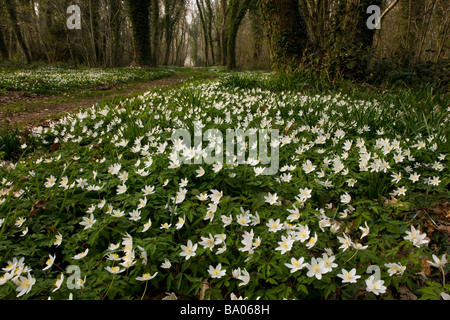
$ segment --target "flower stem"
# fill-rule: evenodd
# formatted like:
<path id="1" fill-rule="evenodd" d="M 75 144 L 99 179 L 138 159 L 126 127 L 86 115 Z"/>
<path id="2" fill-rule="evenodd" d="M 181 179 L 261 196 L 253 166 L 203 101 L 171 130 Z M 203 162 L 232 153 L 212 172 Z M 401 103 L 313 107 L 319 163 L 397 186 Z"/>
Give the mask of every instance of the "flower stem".
<path id="1" fill-rule="evenodd" d="M 358 250 L 355 250 L 355 253 L 346 261 L 345 261 L 344 265 L 345 264 L 354 258 L 358 252 Z"/>
<path id="2" fill-rule="evenodd" d="M 113 282 L 114 282 L 115 278 L 115 274 L 114 273 L 113 278 L 110 284 L 109 284 L 108 288 L 103 297 L 102 300 L 105 299 L 105 298 L 107 295 L 111 287 Z"/>
<path id="3" fill-rule="evenodd" d="M 148 281 L 145 281 L 145 288 L 143 293 L 141 297 L 141 299 L 142 301 L 144 297 L 147 289 Z"/>

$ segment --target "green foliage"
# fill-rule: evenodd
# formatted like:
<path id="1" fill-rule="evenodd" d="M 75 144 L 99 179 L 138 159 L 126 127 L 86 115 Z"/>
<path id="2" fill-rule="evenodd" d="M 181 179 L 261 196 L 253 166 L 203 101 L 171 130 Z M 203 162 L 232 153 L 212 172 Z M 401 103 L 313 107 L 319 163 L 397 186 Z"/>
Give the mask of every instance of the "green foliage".
<path id="1" fill-rule="evenodd" d="M 450 63 L 448 58 L 440 60 L 436 62 L 428 61 L 416 61 L 410 52 L 406 51 L 400 51 L 395 53 L 392 58 L 385 58 L 381 60 L 375 60 L 369 71 L 374 75 L 369 81 L 376 84 L 383 83 L 387 83 L 414 86 L 426 83 L 431 83 L 444 88 L 449 86 Z"/>
<path id="2" fill-rule="evenodd" d="M 111 86 L 116 84 L 137 82 L 140 81 L 150 81 L 169 76 L 174 73 L 173 68 L 118 68 L 102 69 L 88 68 L 74 69 L 59 67 L 48 67 L 32 66 L 28 69 L 6 68 L 0 70 L 0 90 L 7 91 L 23 91 L 28 94 L 34 93 L 43 94 L 47 94 L 70 93 L 81 89 L 101 87 L 106 85 Z"/>
<path id="3" fill-rule="evenodd" d="M 14 129 L 9 128 L 6 126 L 0 128 L 0 159 L 7 160 L 15 160 L 17 161 L 22 153 L 21 144 L 22 146 L 20 133 L 18 128 Z"/>
<path id="4" fill-rule="evenodd" d="M 74 299 L 135 299 L 164 296 L 167 291 L 185 299 L 198 299 L 201 293 L 209 299 L 230 299 L 233 295 L 256 299 L 391 299 L 404 287 L 421 299 L 438 299 L 442 292 L 448 292 L 436 267 L 426 286 L 422 283 L 423 259 L 432 260 L 432 254 L 448 254 L 448 237 L 436 230 L 423 243 L 430 222 L 439 218 L 431 212 L 423 214 L 429 204 L 450 198 L 448 167 L 449 163 L 448 134 L 449 111 L 445 98 L 435 96 L 434 90 L 402 91 L 382 95 L 352 88 L 330 88 L 324 93 L 305 81 L 304 75 L 281 75 L 254 73 L 230 73 L 213 83 L 193 84 L 169 90 L 154 90 L 135 98 L 96 106 L 67 116 L 45 128 L 32 128 L 36 149 L 14 163 L 13 167 L 1 166 L 0 229 L 0 264 L 2 268 L 0 299 L 67 299 L 71 293 Z M 173 129 L 187 128 L 192 132 L 196 120 L 202 120 L 203 130 L 216 128 L 224 134 L 228 128 L 275 128 L 280 130 L 280 170 L 273 176 L 258 175 L 260 164 L 178 164 L 175 158 L 176 144 L 170 139 Z M 7 277 L 17 269 L 20 275 L 36 279 L 30 291 L 18 297 L 20 283 Z M 372 293 L 367 282 L 372 273 L 389 290 Z M 67 269 L 70 265 L 79 268 L 79 288 L 68 286 L 75 278 Z M 342 282 L 343 269 L 356 272 L 355 282 Z M 314 260 L 323 261 L 321 275 L 310 274 Z M 196 254 L 185 257 L 190 241 Z M 44 270 L 51 255 L 56 257 L 51 267 Z M 293 271 L 296 262 L 295 258 L 304 265 Z M 292 236 L 296 239 L 283 251 Z M 201 291 L 207 280 L 209 290 Z M 417 181 L 411 178 L 412 173 L 418 173 Z M 54 242 L 62 235 L 61 244 Z M 65 278 L 58 288 L 61 275 Z"/>
<path id="5" fill-rule="evenodd" d="M 439 300 L 443 298 L 442 293 L 446 293 L 450 292 L 450 285 L 446 284 L 448 285 L 443 286 L 440 284 L 436 282 L 428 282 L 426 287 L 421 288 L 420 291 L 422 294 L 420 298 L 420 300 Z"/>

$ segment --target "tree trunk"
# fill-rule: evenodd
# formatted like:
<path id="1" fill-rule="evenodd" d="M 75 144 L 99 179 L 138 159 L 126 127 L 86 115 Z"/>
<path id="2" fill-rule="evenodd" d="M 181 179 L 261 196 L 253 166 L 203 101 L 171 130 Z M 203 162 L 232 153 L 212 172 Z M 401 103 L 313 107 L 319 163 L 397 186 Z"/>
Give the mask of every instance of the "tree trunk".
<path id="1" fill-rule="evenodd" d="M 0 24 L 0 52 L 2 59 L 6 61 L 9 60 L 9 53 L 5 38 L 5 36 L 3 30 L 6 30 L 6 25 L 4 25 Z M 2 7 L 3 6 L 0 6 L 0 17 L 3 21 L 4 18 Z"/>
<path id="2" fill-rule="evenodd" d="M 360 57 L 359 62 L 360 66 L 359 68 L 360 72 L 359 77 L 366 77 L 370 61 L 372 57 L 372 50 L 376 33 L 376 29 L 369 29 L 367 26 L 367 18 L 368 20 L 367 8 L 371 5 L 376 5 L 382 8 L 382 0 L 362 0 L 359 9 L 359 18 L 357 24 L 357 32 L 354 41 L 355 44 L 360 44 L 358 56 Z"/>
<path id="3" fill-rule="evenodd" d="M 156 66 L 154 60 L 152 59 L 150 37 L 150 21 L 149 17 L 150 11 L 150 0 L 127 0 L 132 30 L 134 55 L 134 64 L 141 66 L 148 66 L 152 67 Z"/>
<path id="4" fill-rule="evenodd" d="M 400 27 L 401 32 L 400 39 L 398 39 L 398 50 L 403 53 L 400 58 L 400 64 L 409 67 L 413 63 L 418 51 L 418 44 L 420 43 L 419 32 L 423 27 L 423 23 L 426 1 L 424 0 L 407 0 L 403 1 L 400 1 L 399 5 L 400 15 L 398 22 L 397 22 Z"/>
<path id="5" fill-rule="evenodd" d="M 233 31 L 229 32 L 228 38 L 227 49 L 227 68 L 228 70 L 232 70 L 236 69 L 236 46 L 237 30 L 235 33 L 233 29 Z"/>
<path id="6" fill-rule="evenodd" d="M 92 54 L 92 59 L 94 66 L 98 66 L 101 60 L 100 41 L 101 43 L 98 21 L 99 23 L 99 7 L 96 0 L 95 3 L 91 0 L 89 0 L 89 19 L 91 36 Z"/>
<path id="7" fill-rule="evenodd" d="M 4 61 L 5 60 L 9 60 L 9 54 L 5 40 L 2 28 L 0 25 L 0 53 Z"/>
<path id="8" fill-rule="evenodd" d="M 180 28 L 178 28 L 178 31 L 176 37 L 174 38 L 179 40 L 175 40 L 174 56 L 173 63 L 174 65 L 183 66 L 184 64 L 183 53 L 183 49 L 185 44 L 186 36 L 186 22 L 184 19 L 181 23 Z"/>
<path id="9" fill-rule="evenodd" d="M 221 0 L 222 18 L 220 37 L 221 48 L 220 46 L 220 48 L 222 61 L 221 62 L 222 66 L 226 66 L 227 64 L 227 48 L 226 27 L 226 23 L 228 12 L 227 0 Z"/>
<path id="10" fill-rule="evenodd" d="M 204 56 L 205 54 L 204 61 L 204 66 L 207 66 L 209 63 L 209 48 L 208 33 L 206 23 L 204 17 L 204 13 L 203 15 L 204 10 L 203 6 L 200 5 L 199 0 L 196 0 L 196 4 L 199 12 L 199 15 L 203 32 L 204 42 Z"/>
<path id="11" fill-rule="evenodd" d="M 421 38 L 417 55 L 419 62 L 422 58 L 423 48 L 428 31 L 430 22 L 435 8 L 436 2 L 438 0 L 434 0 L 430 3 L 430 7 L 424 12 L 424 22 L 422 30 Z"/>
<path id="12" fill-rule="evenodd" d="M 165 0 L 165 14 L 163 22 L 164 22 L 165 37 L 165 41 L 166 49 L 165 47 L 164 65 L 168 65 L 170 61 L 171 52 L 171 48 L 173 43 L 174 35 L 174 29 L 183 11 L 184 5 L 182 1 L 176 0 Z"/>
<path id="13" fill-rule="evenodd" d="M 172 40 L 172 35 L 173 37 L 170 19 L 167 15 L 164 19 L 164 23 L 165 27 L 164 29 L 165 35 L 165 45 L 164 56 L 163 65 L 169 65 L 170 51 Z"/>
<path id="14" fill-rule="evenodd" d="M 327 60 L 328 65 L 327 72 L 336 77 L 343 76 L 351 78 L 360 79 L 366 77 L 369 64 L 372 54 L 371 50 L 373 46 L 376 29 L 369 29 L 367 25 L 367 21 L 370 16 L 367 12 L 367 8 L 372 5 L 382 6 L 382 0 L 352 0 L 354 1 L 339 0 L 332 11 L 331 22 L 329 29 L 330 38 L 326 45 L 321 48 Z"/>
<path id="15" fill-rule="evenodd" d="M 227 69 L 232 70 L 236 68 L 236 44 L 237 34 L 239 30 L 240 25 L 248 9 L 250 4 L 250 0 L 230 0 L 228 19 L 227 38 Z"/>
<path id="16" fill-rule="evenodd" d="M 121 0 L 110 0 L 110 19 L 112 26 L 112 35 L 111 58 L 112 56 L 111 66 L 117 66 L 122 64 L 119 63 L 120 57 L 120 40 L 121 18 Z"/>
<path id="17" fill-rule="evenodd" d="M 208 24 L 208 36 L 209 46 L 211 50 L 212 64 L 215 65 L 216 61 L 215 62 L 215 57 L 214 46 L 212 37 L 213 25 L 212 27 L 213 16 L 213 12 L 210 1 L 208 0 L 206 2 L 206 9 Z"/>
<path id="18" fill-rule="evenodd" d="M 78 67 L 78 65 L 75 57 L 73 51 L 72 47 L 72 43 L 70 39 L 70 37 L 67 31 L 67 29 L 65 29 L 67 43 L 69 50 L 71 59 L 73 66 L 74 69 L 77 69 Z"/>
<path id="19" fill-rule="evenodd" d="M 159 39 L 159 30 L 158 26 L 159 20 L 159 0 L 152 0 L 151 3 L 151 29 L 152 41 L 151 45 L 152 53 L 152 59 L 155 65 L 157 65 L 158 61 Z"/>
<path id="20" fill-rule="evenodd" d="M 200 34 L 200 28 L 198 19 L 195 19 L 189 26 L 187 30 L 190 40 L 190 64 L 196 67 L 199 66 L 198 49 L 198 41 Z"/>
<path id="21" fill-rule="evenodd" d="M 34 9 L 32 6 L 31 10 L 33 11 L 34 15 L 33 14 L 34 21 L 36 28 L 36 37 L 39 44 L 39 51 L 40 57 L 45 59 L 45 61 L 49 61 L 50 59 L 47 53 L 48 51 L 45 43 L 43 39 L 43 35 L 44 33 L 42 29 L 41 18 Z M 32 1 L 33 5 L 35 4 Z"/>
<path id="22" fill-rule="evenodd" d="M 268 40 L 272 63 L 273 68 L 277 71 L 288 71 L 297 69 L 302 59 L 304 51 L 308 42 L 307 28 L 304 20 L 299 8 L 297 0 L 259 0 L 259 4 Z"/>
<path id="23" fill-rule="evenodd" d="M 257 5 L 251 7 L 249 12 L 250 14 L 251 28 L 253 40 L 253 60 L 255 64 L 259 64 L 259 59 L 262 51 L 264 38 L 264 26 L 262 22 L 262 19 L 259 8 L 258 9 Z"/>
<path id="24" fill-rule="evenodd" d="M 361 43 L 363 52 L 371 49 L 373 45 L 375 33 L 376 33 L 376 29 L 368 29 L 367 24 L 368 15 L 366 11 L 368 7 L 372 5 L 376 5 L 382 8 L 382 0 L 361 0 L 361 3 L 359 7 L 359 18 L 357 24 L 357 31 L 355 41 L 357 43 Z"/>
<path id="25" fill-rule="evenodd" d="M 19 44 L 25 56 L 27 64 L 31 63 L 31 59 L 28 47 L 26 43 L 22 34 L 17 16 L 16 5 L 14 1 L 15 0 L 5 0 L 6 7 L 8 12 L 10 16 L 13 27 L 13 29 Z"/>

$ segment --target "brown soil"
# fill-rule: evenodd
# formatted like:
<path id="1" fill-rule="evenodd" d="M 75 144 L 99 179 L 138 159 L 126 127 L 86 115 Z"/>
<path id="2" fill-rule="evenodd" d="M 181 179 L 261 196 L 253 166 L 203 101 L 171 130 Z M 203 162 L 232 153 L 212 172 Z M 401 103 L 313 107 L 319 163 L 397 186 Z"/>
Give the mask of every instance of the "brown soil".
<path id="1" fill-rule="evenodd" d="M 0 96 L 0 126 L 6 124 L 13 127 L 18 126 L 23 126 L 27 127 L 45 122 L 49 118 L 54 118 L 64 114 L 72 112 L 82 108 L 90 107 L 105 98 L 126 97 L 145 92 L 155 88 L 165 86 L 182 82 L 188 79 L 182 75 L 174 75 L 174 76 L 151 81 L 107 86 L 99 88 L 84 90 L 85 92 L 90 90 L 99 91 L 105 90 L 105 94 L 100 94 L 93 97 L 84 98 L 76 97 L 67 101 L 60 102 L 54 101 L 59 95 L 47 95 L 27 94 L 23 92 L 10 92 Z M 12 111 L 5 108 L 16 103 L 24 103 L 24 108 L 18 107 L 16 108 L 22 111 Z M 111 90 L 118 90 L 112 93 Z"/>

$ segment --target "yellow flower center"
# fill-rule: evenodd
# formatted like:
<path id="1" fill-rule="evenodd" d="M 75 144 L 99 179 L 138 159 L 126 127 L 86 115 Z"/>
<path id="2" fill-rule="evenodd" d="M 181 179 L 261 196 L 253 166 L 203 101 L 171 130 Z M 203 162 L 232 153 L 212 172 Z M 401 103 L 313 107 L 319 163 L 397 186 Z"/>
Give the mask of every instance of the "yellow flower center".
<path id="1" fill-rule="evenodd" d="M 21 287 L 24 289 L 28 288 L 30 286 L 31 282 L 29 280 L 25 280 L 21 282 Z"/>

